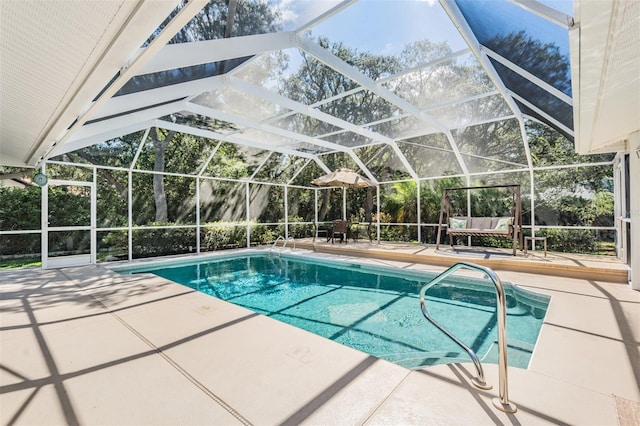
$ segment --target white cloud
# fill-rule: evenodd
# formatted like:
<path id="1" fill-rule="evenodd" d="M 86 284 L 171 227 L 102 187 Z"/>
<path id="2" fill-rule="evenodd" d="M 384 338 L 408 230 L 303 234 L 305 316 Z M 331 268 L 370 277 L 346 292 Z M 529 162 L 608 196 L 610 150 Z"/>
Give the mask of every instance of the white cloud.
<path id="1" fill-rule="evenodd" d="M 294 0 L 281 0 L 280 2 L 275 4 L 275 8 L 280 11 L 282 17 L 282 21 L 285 25 L 290 22 L 294 23 L 298 20 L 299 16 L 297 12 L 295 12 L 291 6 Z"/>

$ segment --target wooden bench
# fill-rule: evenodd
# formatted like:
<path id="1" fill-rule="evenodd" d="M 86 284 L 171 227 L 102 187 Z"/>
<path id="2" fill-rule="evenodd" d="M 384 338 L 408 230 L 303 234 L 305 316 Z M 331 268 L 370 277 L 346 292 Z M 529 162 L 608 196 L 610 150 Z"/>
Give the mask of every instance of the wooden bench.
<path id="1" fill-rule="evenodd" d="M 468 187 L 445 188 L 443 192 L 436 241 L 436 250 L 438 250 L 441 240 L 442 230 L 445 229 L 453 248 L 453 236 L 500 237 L 513 239 L 513 255 L 516 256 L 516 248 L 519 244 L 521 251 L 523 247 L 522 220 L 521 192 L 519 183 L 511 185 L 492 185 Z M 452 211 L 466 215 L 471 207 L 471 191 L 484 191 L 485 189 L 493 192 L 497 190 L 506 190 L 505 198 L 511 198 L 511 207 L 510 211 L 503 210 L 500 214 L 509 216 L 479 217 L 457 217 L 452 215 Z M 452 208 L 452 202 L 451 193 L 464 191 L 466 195 L 467 206 L 460 205 L 461 197 L 457 197 L 457 207 Z M 495 198 L 495 193 L 491 196 Z"/>

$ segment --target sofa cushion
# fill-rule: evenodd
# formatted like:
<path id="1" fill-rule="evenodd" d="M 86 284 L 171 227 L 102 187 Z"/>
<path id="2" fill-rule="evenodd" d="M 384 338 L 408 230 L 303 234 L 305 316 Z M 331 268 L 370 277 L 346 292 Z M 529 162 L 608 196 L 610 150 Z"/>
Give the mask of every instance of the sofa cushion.
<path id="1" fill-rule="evenodd" d="M 489 229 L 493 229 L 492 224 L 492 218 L 490 217 L 474 217 L 472 218 L 471 219 L 471 223 L 469 227 L 469 228 L 474 229 L 478 229 L 482 230 Z"/>
<path id="2" fill-rule="evenodd" d="M 466 229 L 467 227 L 467 218 L 456 218 L 453 217 L 449 218 L 449 228 L 452 229 Z"/>
<path id="3" fill-rule="evenodd" d="M 504 217 L 502 218 L 498 218 L 498 219 L 494 227 L 494 229 L 499 230 L 508 230 L 510 225 L 512 225 L 513 221 L 513 217 Z"/>

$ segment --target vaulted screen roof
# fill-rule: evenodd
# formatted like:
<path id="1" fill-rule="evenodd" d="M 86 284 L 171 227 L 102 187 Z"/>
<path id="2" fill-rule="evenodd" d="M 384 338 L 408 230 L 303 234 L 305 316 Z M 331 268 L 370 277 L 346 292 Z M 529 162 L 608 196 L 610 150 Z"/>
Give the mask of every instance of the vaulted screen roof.
<path id="1" fill-rule="evenodd" d="M 42 158 L 49 158 L 153 126 L 312 160 L 326 171 L 323 155 L 343 153 L 373 181 L 531 168 L 531 163 L 522 120 L 533 119 L 545 123 L 573 140 L 573 106 L 568 32 L 573 24 L 570 1 L 489 0 L 393 1 L 319 1 L 199 0 L 179 3 L 174 11 L 164 5 L 164 22 L 144 39 L 138 36 L 141 47 L 125 52 L 130 64 L 103 79 L 104 85 L 93 90 L 90 104 L 52 140 L 41 140 Z M 479 135 L 509 127 L 518 136 L 489 147 Z M 425 169 L 409 152 L 442 159 L 442 166 Z M 388 159 L 386 167 L 374 166 L 374 154 Z"/>

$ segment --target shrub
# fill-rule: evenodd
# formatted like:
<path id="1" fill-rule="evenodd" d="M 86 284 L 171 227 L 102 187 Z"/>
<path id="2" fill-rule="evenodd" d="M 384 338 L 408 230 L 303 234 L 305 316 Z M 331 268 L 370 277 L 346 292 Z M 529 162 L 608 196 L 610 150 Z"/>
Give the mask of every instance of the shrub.
<path id="1" fill-rule="evenodd" d="M 156 229 L 134 229 L 132 237 L 133 246 L 132 249 L 134 257 L 148 257 L 152 256 L 163 255 L 187 253 L 195 250 L 196 241 L 195 234 L 195 229 L 189 228 L 158 228 Z M 159 223 L 153 223 L 154 226 L 161 226 L 167 224 Z"/>
<path id="2" fill-rule="evenodd" d="M 204 225 L 203 228 L 204 235 L 201 241 L 201 250 L 218 250 L 228 248 L 246 247 L 246 222 L 213 222 Z"/>
<path id="3" fill-rule="evenodd" d="M 289 216 L 288 223 L 289 221 L 289 236 L 296 238 L 302 238 L 313 237 L 314 233 L 314 225 L 309 223 L 295 223 L 298 222 L 303 222 L 304 220 L 301 216 Z M 280 235 L 285 235 L 284 230 L 282 228 Z"/>
<path id="4" fill-rule="evenodd" d="M 592 231 L 588 230 L 550 229 L 544 229 L 537 233 L 536 236 L 546 236 L 549 250 L 553 251 L 571 253 L 593 253 L 596 248 L 596 240 Z"/>

